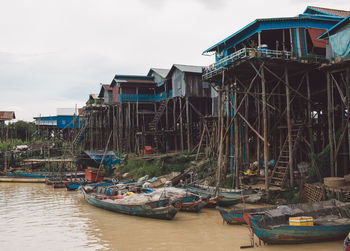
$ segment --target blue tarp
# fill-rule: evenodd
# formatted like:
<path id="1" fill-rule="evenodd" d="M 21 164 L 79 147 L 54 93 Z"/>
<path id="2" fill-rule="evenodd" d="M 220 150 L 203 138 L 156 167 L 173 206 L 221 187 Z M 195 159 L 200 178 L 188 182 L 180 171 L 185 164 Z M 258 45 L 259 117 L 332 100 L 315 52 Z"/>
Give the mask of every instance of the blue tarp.
<path id="1" fill-rule="evenodd" d="M 120 159 L 113 151 L 109 151 L 107 152 L 106 153 L 103 162 L 105 165 L 109 166 L 113 164 L 120 164 Z M 98 163 L 100 163 L 103 157 L 104 153 L 103 151 L 84 151 L 89 157 Z"/>
<path id="2" fill-rule="evenodd" d="M 346 29 L 346 30 L 339 32 L 329 37 L 329 39 L 332 49 L 335 53 L 336 55 L 341 57 L 343 58 L 347 57 L 350 52 L 350 29 Z"/>

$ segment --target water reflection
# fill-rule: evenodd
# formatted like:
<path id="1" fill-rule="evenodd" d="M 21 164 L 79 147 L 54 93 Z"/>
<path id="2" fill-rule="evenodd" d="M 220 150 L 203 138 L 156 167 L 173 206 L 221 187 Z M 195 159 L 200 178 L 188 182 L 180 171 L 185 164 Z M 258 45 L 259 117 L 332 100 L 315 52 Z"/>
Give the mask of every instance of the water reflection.
<path id="1" fill-rule="evenodd" d="M 107 250 L 110 245 L 99 238 L 99 234 L 100 230 L 95 228 L 93 222 L 86 211 L 81 210 L 83 201 L 80 200 L 77 193 L 70 194 L 63 190 L 54 190 L 43 184 L 20 184 L 0 183 L 0 217 L 1 221 L 0 228 L 0 236 L 1 250 L 42 250 L 46 249 L 53 250 Z"/>

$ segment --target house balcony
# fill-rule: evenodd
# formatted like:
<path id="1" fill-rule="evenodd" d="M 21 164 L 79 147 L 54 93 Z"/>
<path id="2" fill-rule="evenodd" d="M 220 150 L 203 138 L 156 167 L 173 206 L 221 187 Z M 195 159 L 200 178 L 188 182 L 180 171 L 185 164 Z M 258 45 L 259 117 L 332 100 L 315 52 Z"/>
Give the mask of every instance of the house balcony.
<path id="1" fill-rule="evenodd" d="M 226 67 L 235 62 L 242 59 L 255 58 L 253 57 L 275 58 L 290 59 L 291 57 L 291 53 L 287 51 L 283 51 L 271 50 L 267 49 L 259 50 L 251 48 L 243 48 L 221 59 L 215 63 L 206 67 L 202 76 L 203 80 L 208 80 L 215 76 L 216 75 L 221 73 L 225 68 Z"/>
<path id="2" fill-rule="evenodd" d="M 167 96 L 166 92 L 160 92 L 162 93 L 152 94 L 119 94 L 119 102 L 157 102 L 166 99 L 166 98 L 171 98 L 172 94 L 173 93 L 169 93 L 168 97 Z"/>
<path id="3" fill-rule="evenodd" d="M 284 51 L 265 49 L 243 48 L 221 59 L 215 63 L 206 67 L 203 73 L 202 78 L 204 80 L 209 80 L 213 77 L 221 73 L 225 68 L 239 60 L 245 59 L 256 58 L 282 59 L 287 60 L 291 60 L 298 61 L 302 63 L 316 63 L 318 64 L 327 61 L 324 56 L 309 54 L 305 56 L 301 57 L 295 57 L 292 53 L 288 51 Z"/>

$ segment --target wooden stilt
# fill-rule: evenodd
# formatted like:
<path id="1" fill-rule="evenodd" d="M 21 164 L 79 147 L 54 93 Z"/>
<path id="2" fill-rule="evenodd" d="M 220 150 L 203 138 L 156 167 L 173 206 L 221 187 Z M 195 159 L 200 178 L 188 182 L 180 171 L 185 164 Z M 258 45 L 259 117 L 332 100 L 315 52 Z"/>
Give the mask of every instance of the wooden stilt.
<path id="1" fill-rule="evenodd" d="M 240 160 L 239 155 L 240 157 L 239 138 L 240 140 L 239 133 L 239 118 L 237 117 L 235 118 L 234 119 L 234 159 L 235 179 L 235 188 L 239 188 L 239 176 L 240 164 Z M 235 80 L 234 87 L 233 92 L 234 90 L 234 97 L 233 104 L 234 108 L 234 113 L 237 113 L 238 102 L 237 85 L 236 78 Z"/>
<path id="2" fill-rule="evenodd" d="M 292 133 L 291 114 L 291 106 L 290 99 L 289 80 L 288 69 L 286 65 L 285 67 L 285 80 L 286 86 L 285 84 L 286 92 L 286 115 L 288 134 L 288 146 L 289 166 L 290 184 L 292 188 L 294 184 L 294 180 L 293 161 L 293 152 L 292 137 Z"/>
<path id="3" fill-rule="evenodd" d="M 266 82 L 265 78 L 264 67 L 262 67 L 261 70 L 261 76 L 262 96 L 262 103 L 263 121 L 263 125 L 264 135 L 263 133 L 264 139 L 264 156 L 265 176 L 265 188 L 268 193 L 269 189 L 269 185 L 268 166 L 269 155 L 268 144 L 268 134 L 267 115 L 266 95 Z"/>
<path id="4" fill-rule="evenodd" d="M 311 154 L 313 154 L 315 153 L 314 144 L 314 139 L 312 125 L 312 115 L 311 100 L 310 81 L 309 72 L 307 72 L 306 75 L 307 94 L 307 96 L 308 100 L 309 99 L 307 107 L 307 123 L 309 138 L 310 148 Z M 315 159 L 313 156 L 311 159 L 311 165 L 315 167 L 317 170 L 317 175 L 320 180 L 321 178 L 321 176 L 319 171 L 317 167 L 316 166 Z"/>
<path id="5" fill-rule="evenodd" d="M 176 98 L 173 98 L 173 121 L 174 135 L 175 151 L 178 151 L 177 134 L 177 129 L 176 114 Z"/>
<path id="6" fill-rule="evenodd" d="M 189 107 L 189 101 L 187 96 L 185 99 L 186 105 L 185 103 L 186 107 L 186 121 L 187 137 L 187 148 L 190 153 L 191 151 L 191 142 L 190 138 L 191 134 L 190 129 L 190 124 Z"/>
<path id="7" fill-rule="evenodd" d="M 183 118 L 182 102 L 182 98 L 180 97 L 179 96 L 180 110 L 180 142 L 181 152 L 185 151 L 184 150 L 184 145 L 183 130 L 183 120 L 182 116 Z"/>
<path id="8" fill-rule="evenodd" d="M 330 74 L 327 70 L 326 76 L 327 74 L 327 107 L 328 127 L 328 136 L 330 148 L 330 167 L 331 175 L 333 178 L 335 174 L 334 153 L 334 147 L 333 128 L 333 114 L 332 99 L 331 94 L 332 96 L 331 87 L 332 89 L 331 84 Z"/>
<path id="9" fill-rule="evenodd" d="M 224 133 L 223 118 L 223 113 L 224 105 L 222 101 L 220 104 L 220 117 L 219 122 L 220 120 L 219 127 L 220 135 L 219 140 L 218 159 L 217 163 L 218 163 L 217 167 L 216 178 L 216 185 L 215 196 L 217 195 L 219 191 L 219 187 L 221 179 L 222 166 L 223 154 L 223 148 L 224 136 L 223 131 Z M 223 73 L 222 82 L 222 87 L 224 84 L 224 71 Z"/>

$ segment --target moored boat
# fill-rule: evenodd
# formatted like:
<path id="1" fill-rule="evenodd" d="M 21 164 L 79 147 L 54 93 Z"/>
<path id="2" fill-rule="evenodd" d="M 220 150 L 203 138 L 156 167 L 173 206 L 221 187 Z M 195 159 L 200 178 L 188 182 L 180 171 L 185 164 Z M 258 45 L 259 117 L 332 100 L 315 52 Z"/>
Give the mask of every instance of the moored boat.
<path id="1" fill-rule="evenodd" d="M 137 216 L 153 218 L 169 220 L 173 219 L 179 209 L 170 204 L 169 198 L 153 198 L 150 196 L 145 200 L 139 200 L 135 197 L 135 200 L 126 199 L 122 196 L 107 196 L 95 193 L 93 190 L 89 191 L 82 187 L 83 194 L 86 201 L 90 204 L 97 207 L 112 211 L 119 213 Z M 136 194 L 134 195 L 130 195 L 132 196 L 139 196 Z"/>
<path id="2" fill-rule="evenodd" d="M 244 212 L 250 213 L 251 216 L 255 219 L 260 219 L 263 215 L 265 211 L 272 209 L 277 208 L 277 206 L 272 206 L 274 207 L 256 208 L 245 209 L 241 208 L 230 208 L 216 207 L 216 208 L 219 212 L 224 222 L 228 224 L 240 225 L 241 224 L 246 224 L 246 223 L 243 217 Z"/>
<path id="3" fill-rule="evenodd" d="M 344 239 L 350 230 L 350 203 L 344 203 L 334 200 L 327 201 L 281 206 L 275 209 L 267 210 L 264 215 L 264 216 L 259 219 L 254 219 L 250 213 L 246 212 L 244 214 L 244 218 L 246 222 L 252 229 L 256 236 L 265 243 L 272 244 L 291 244 L 330 241 Z M 312 219 L 312 224 L 302 225 L 304 224 L 297 225 L 291 224 L 290 217 L 308 217 Z"/>

